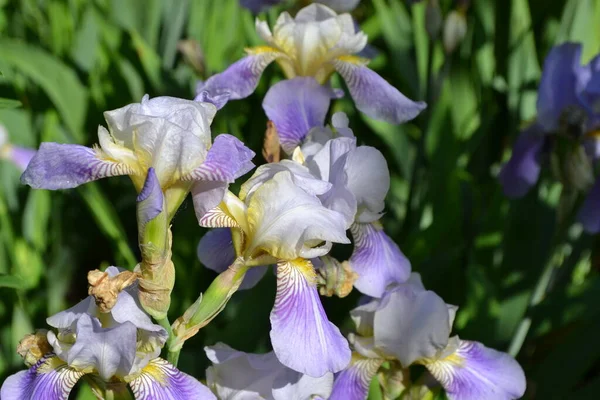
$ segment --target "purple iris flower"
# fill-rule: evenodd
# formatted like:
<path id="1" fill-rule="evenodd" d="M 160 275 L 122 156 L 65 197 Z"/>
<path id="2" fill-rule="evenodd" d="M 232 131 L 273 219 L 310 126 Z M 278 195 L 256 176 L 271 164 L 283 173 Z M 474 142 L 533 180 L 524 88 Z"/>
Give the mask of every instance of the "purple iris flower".
<path id="1" fill-rule="evenodd" d="M 94 381 L 125 391 L 128 383 L 135 398 L 140 400 L 164 398 L 169 399 L 184 398 L 204 400 L 217 400 L 210 390 L 192 377 L 182 372 L 166 361 L 158 357 L 168 337 L 167 332 L 160 326 L 153 323 L 138 302 L 138 289 L 135 284 L 119 293 L 115 304 L 109 312 L 101 312 L 91 295 L 73 307 L 48 318 L 47 323 L 57 331 L 47 331 L 47 342 L 52 350 L 36 362 L 29 370 L 19 372 L 7 378 L 0 390 L 0 397 L 4 400 L 63 400 L 68 398 L 70 392 L 79 379 L 88 374 L 94 376 Z M 109 267 L 106 271 L 109 277 L 114 277 L 121 271 L 115 267 Z"/>
<path id="2" fill-rule="evenodd" d="M 543 71 L 538 92 L 537 111 L 536 121 L 529 125 L 515 141 L 512 157 L 500 172 L 499 179 L 507 196 L 512 198 L 524 196 L 538 180 L 542 161 L 552 148 L 558 138 L 565 138 L 583 147 L 590 161 L 582 160 L 577 149 L 573 154 L 585 163 L 592 163 L 598 160 L 600 146 L 596 133 L 600 126 L 600 54 L 586 65 L 581 65 L 581 44 L 566 43 L 553 48 L 545 59 Z M 591 190 L 579 214 L 579 219 L 583 224 L 586 231 L 594 233 L 600 231 L 600 214 L 597 218 L 593 211 L 600 202 L 600 190 Z M 588 189 L 590 185 L 589 179 L 585 175 L 591 173 L 576 169 L 568 178 L 578 189 Z"/>
<path id="3" fill-rule="evenodd" d="M 435 293 L 424 288 L 419 275 L 413 273 L 408 281 L 389 288 L 381 299 L 373 299 L 353 310 L 351 314 L 356 326 L 356 334 L 350 334 L 349 339 L 354 350 L 352 363 L 347 369 L 337 374 L 330 400 L 366 400 L 370 381 L 386 360 L 398 360 L 404 369 L 413 364 L 423 364 L 428 371 L 442 386 L 451 400 L 502 400 L 519 398 L 524 394 L 526 383 L 523 371 L 517 362 L 507 354 L 488 348 L 477 342 L 465 341 L 450 335 L 457 307 L 447 304 Z"/>
<path id="4" fill-rule="evenodd" d="M 358 109 L 374 118 L 397 124 L 413 119 L 426 107 L 425 103 L 411 101 L 381 77 L 366 66 L 368 60 L 355 56 L 364 49 L 367 43 L 367 36 L 361 31 L 357 31 L 351 16 L 346 13 L 338 15 L 333 9 L 321 4 L 312 4 L 300 10 L 293 19 L 286 11 L 280 15 L 272 31 L 265 21 L 256 20 L 257 33 L 269 44 L 247 50 L 248 55 L 230 66 L 227 70 L 211 77 L 197 88 L 199 100 L 208 96 L 228 96 L 230 100 L 246 98 L 254 91 L 265 68 L 274 61 L 278 62 L 288 80 L 295 77 L 314 77 L 320 84 L 327 85 L 332 74 L 337 71 L 344 79 Z"/>

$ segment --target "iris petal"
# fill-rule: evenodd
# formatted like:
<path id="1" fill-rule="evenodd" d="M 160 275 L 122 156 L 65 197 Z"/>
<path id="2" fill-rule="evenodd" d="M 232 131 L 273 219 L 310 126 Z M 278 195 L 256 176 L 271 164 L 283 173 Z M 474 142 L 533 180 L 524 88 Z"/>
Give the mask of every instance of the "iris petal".
<path id="1" fill-rule="evenodd" d="M 41 359 L 27 371 L 21 371 L 8 377 L 4 382 L 0 390 L 0 398 L 3 400 L 67 400 L 70 392 L 77 382 L 84 374 L 70 368 L 62 361 L 52 354 L 45 356 Z"/>
<path id="2" fill-rule="evenodd" d="M 21 182 L 37 189 L 48 189 L 52 190 L 73 188 L 85 183 L 97 180 L 106 177 L 133 174 L 132 169 L 125 164 L 117 162 L 102 160 L 94 150 L 85 146 L 47 142 L 42 143 L 37 153 L 31 160 L 21 178 Z"/>
<path id="3" fill-rule="evenodd" d="M 507 354 L 488 348 L 477 342 L 460 340 L 457 350 L 447 357 L 425 365 L 430 372 L 442 385 L 446 391 L 448 398 L 452 400 L 502 400 L 517 399 L 523 396 L 526 386 L 525 376 L 521 367 L 512 357 Z"/>
<path id="4" fill-rule="evenodd" d="M 347 85 L 353 99 L 358 109 L 373 118 L 385 121 L 394 124 L 401 124 L 414 118 L 427 107 L 424 102 L 414 102 L 405 96 L 376 73 L 365 66 L 358 62 L 346 61 L 341 58 L 332 62 L 336 69 L 343 77 Z"/>
<path id="5" fill-rule="evenodd" d="M 332 393 L 328 400 L 363 400 L 367 398 L 370 383 L 384 360 L 382 359 L 373 359 L 358 357 L 352 361 L 350 366 L 337 374 L 335 379 Z"/>
<path id="6" fill-rule="evenodd" d="M 157 400 L 186 400 L 190 399 L 205 400 L 216 400 L 216 397 L 209 389 L 194 378 L 180 371 L 175 367 L 166 361 L 160 358 L 156 358 L 149 363 L 142 371 L 140 375 L 129 383 L 136 400 L 144 400 L 148 399 Z"/>
<path id="7" fill-rule="evenodd" d="M 328 372 L 337 372 L 346 367 L 350 361 L 351 354 L 348 343 L 336 326 L 329 322 L 322 306 L 314 281 L 314 273 L 311 263 L 302 259 L 292 262 L 280 262 L 277 267 L 277 293 L 274 306 L 270 317 L 272 328 L 270 335 L 274 351 L 281 363 L 288 367 L 313 377 L 319 377 Z"/>

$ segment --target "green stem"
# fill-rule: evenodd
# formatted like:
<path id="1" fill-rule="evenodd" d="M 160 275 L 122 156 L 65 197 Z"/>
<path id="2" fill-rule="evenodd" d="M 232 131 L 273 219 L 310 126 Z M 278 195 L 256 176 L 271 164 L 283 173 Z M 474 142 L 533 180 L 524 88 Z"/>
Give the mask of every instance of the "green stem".
<path id="1" fill-rule="evenodd" d="M 168 348 L 167 359 L 172 365 L 177 366 L 178 361 L 180 353 L 180 349 L 171 352 L 171 344 L 173 344 L 176 339 L 175 335 L 173 333 L 171 325 L 167 317 L 163 318 L 156 321 L 167 331 L 168 335 L 166 350 Z"/>

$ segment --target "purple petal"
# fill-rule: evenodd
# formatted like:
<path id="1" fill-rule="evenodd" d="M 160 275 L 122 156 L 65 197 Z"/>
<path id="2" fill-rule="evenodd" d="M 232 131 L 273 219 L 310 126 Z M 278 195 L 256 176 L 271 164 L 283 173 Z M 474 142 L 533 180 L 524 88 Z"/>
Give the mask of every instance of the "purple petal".
<path id="1" fill-rule="evenodd" d="M 265 97 L 262 105 L 269 119 L 275 124 L 281 145 L 286 153 L 291 154 L 306 136 L 312 127 L 323 127 L 332 96 L 331 89 L 321 85 L 313 77 L 298 77 L 293 79 L 281 81 L 270 88 Z"/>
<path id="2" fill-rule="evenodd" d="M 22 183 L 38 189 L 48 189 L 52 190 L 73 188 L 85 183 L 106 177 L 132 174 L 131 169 L 124 164 L 116 162 L 100 160 L 93 149 L 79 145 L 61 144 L 46 142 L 41 144 L 40 148 L 29 164 L 21 178 Z"/>
<path id="3" fill-rule="evenodd" d="M 245 8 L 246 8 L 255 14 L 257 14 L 261 11 L 282 2 L 282 0 L 240 0 L 240 5 Z"/>
<path id="4" fill-rule="evenodd" d="M 221 95 L 228 94 L 230 100 L 242 99 L 250 95 L 256 88 L 258 81 L 264 70 L 268 65 L 276 59 L 279 54 L 274 51 L 264 51 L 251 54 L 239 60 L 231 65 L 223 72 L 212 76 L 205 82 L 197 87 L 197 93 L 201 94 L 205 90 L 209 96 L 214 98 Z"/>
<path id="5" fill-rule="evenodd" d="M 360 358 L 353 361 L 351 365 L 336 375 L 332 393 L 328 400 L 363 400 L 367 398 L 370 382 L 383 362 L 383 359 L 374 359 Z"/>
<path id="6" fill-rule="evenodd" d="M 229 93 L 224 93 L 215 95 L 211 95 L 207 90 L 203 90 L 196 96 L 195 101 L 204 102 L 213 104 L 219 110 L 228 102 L 230 95 Z"/>
<path id="7" fill-rule="evenodd" d="M 555 47 L 550 51 L 544 62 L 543 70 L 538 93 L 537 107 L 538 115 L 538 120 L 543 126 L 545 130 L 552 130 L 556 129 L 559 118 L 564 108 L 570 105 L 577 104 L 576 86 L 577 80 L 577 74 L 580 69 L 581 45 L 574 43 L 566 43 Z"/>
<path id="8" fill-rule="evenodd" d="M 352 268 L 359 276 L 354 285 L 361 292 L 373 297 L 381 297 L 390 284 L 405 282 L 409 278 L 411 271 L 411 266 L 409 261 L 390 237 L 386 235 L 382 228 L 379 224 L 368 224 L 354 223 L 350 228 L 354 241 L 354 250 L 349 261 Z"/>
<path id="9" fill-rule="evenodd" d="M 515 359 L 505 353 L 488 348 L 478 342 L 466 341 L 461 340 L 456 351 L 447 357 L 425 365 L 431 373 L 442 385 L 446 391 L 448 398 L 452 400 L 498 400 L 517 399 L 522 397 L 526 388 L 526 379 L 522 369 Z"/>
<path id="10" fill-rule="evenodd" d="M 166 361 L 160 358 L 156 358 L 149 363 L 138 377 L 129 383 L 136 400 L 187 400 L 191 399 L 204 400 L 216 400 L 216 396 L 205 386 L 193 377 L 182 372 Z"/>
<path id="11" fill-rule="evenodd" d="M 84 374 L 76 371 L 70 368 L 62 361 L 55 356 L 51 354 L 42 358 L 27 371 L 21 371 L 8 377 L 4 382 L 0 390 L 0 398 L 3 400 L 67 400 L 70 392 L 77 382 Z"/>
<path id="12" fill-rule="evenodd" d="M 148 169 L 148 173 L 143 187 L 137 198 L 138 206 L 138 223 L 143 226 L 162 212 L 163 208 L 164 198 L 160 183 L 153 167 Z"/>
<path id="13" fill-rule="evenodd" d="M 231 230 L 228 228 L 216 228 L 207 232 L 200 240 L 197 250 L 198 257 L 201 263 L 206 267 L 218 273 L 225 271 L 234 261 L 236 256 L 231 235 Z M 254 287 L 262 278 L 266 272 L 268 267 L 264 266 L 250 268 L 246 273 L 242 282 L 238 290 L 245 290 Z"/>
<path id="14" fill-rule="evenodd" d="M 540 160 L 542 151 L 546 141 L 546 136 L 539 131 L 540 127 L 536 124 L 534 124 L 521 133 L 515 142 L 510 160 L 502 169 L 499 175 L 499 180 L 507 197 L 513 198 L 520 197 L 526 194 L 529 190 L 538 181 L 540 170 Z"/>
<path id="15" fill-rule="evenodd" d="M 36 153 L 36 150 L 17 146 L 12 145 L 8 145 L 6 149 L 7 153 L 7 158 L 11 161 L 22 171 L 26 169 L 29 163 Z"/>
<path id="16" fill-rule="evenodd" d="M 587 195 L 584 202 L 579 211 L 577 219 L 582 223 L 585 231 L 592 234 L 600 232 L 600 179 L 597 179 L 595 183 Z"/>
<path id="17" fill-rule="evenodd" d="M 395 124 L 399 124 L 410 120 L 416 117 L 427 105 L 423 102 L 415 102 L 409 99 L 392 86 L 379 75 L 365 66 L 357 63 L 345 61 L 339 59 L 333 62 L 336 70 L 342 75 L 358 109 L 373 118 Z"/>
<path id="18" fill-rule="evenodd" d="M 272 328 L 270 335 L 274 351 L 281 363 L 288 367 L 313 377 L 319 377 L 328 372 L 337 372 L 349 365 L 351 354 L 348 343 L 336 326 L 329 322 L 322 306 L 314 281 L 314 272 L 310 263 L 306 262 L 283 262 L 277 265 L 277 293 L 274 306 L 270 317 Z"/>

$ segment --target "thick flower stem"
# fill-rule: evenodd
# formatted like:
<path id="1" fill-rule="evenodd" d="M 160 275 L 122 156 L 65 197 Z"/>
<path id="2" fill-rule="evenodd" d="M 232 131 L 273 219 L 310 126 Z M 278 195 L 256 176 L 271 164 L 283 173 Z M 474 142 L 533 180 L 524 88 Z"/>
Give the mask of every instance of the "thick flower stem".
<path id="1" fill-rule="evenodd" d="M 172 365 L 177 366 L 178 361 L 180 352 L 180 349 L 175 351 L 170 350 L 172 344 L 175 342 L 176 338 L 172 330 L 171 325 L 167 317 L 156 321 L 168 332 L 168 337 L 166 349 L 168 348 L 167 359 Z"/>

